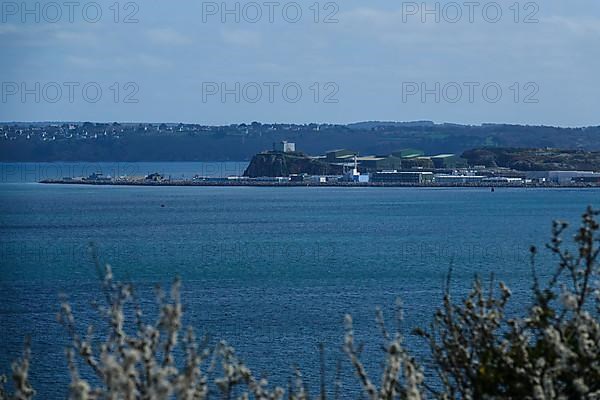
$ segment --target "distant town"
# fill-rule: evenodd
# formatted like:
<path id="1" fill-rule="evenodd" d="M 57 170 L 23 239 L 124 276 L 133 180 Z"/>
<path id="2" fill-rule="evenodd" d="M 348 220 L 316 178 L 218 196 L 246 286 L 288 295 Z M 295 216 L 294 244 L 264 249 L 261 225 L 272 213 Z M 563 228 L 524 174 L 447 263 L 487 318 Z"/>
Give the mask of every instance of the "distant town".
<path id="1" fill-rule="evenodd" d="M 408 148 L 397 150 L 385 155 L 362 155 L 355 151 L 346 149 L 337 149 L 329 151 L 322 155 L 308 155 L 298 150 L 294 142 L 283 141 L 274 143 L 272 149 L 255 154 L 243 176 L 211 177 L 197 175 L 191 179 L 180 179 L 164 176 L 158 172 L 143 176 L 107 176 L 97 172 L 85 177 L 65 177 L 61 179 L 45 180 L 41 183 L 55 184 L 130 185 L 161 186 L 368 186 L 383 187 L 387 186 L 490 187 L 600 187 L 600 171 L 568 170 L 520 171 L 516 169 L 496 166 L 471 164 L 467 158 L 451 153 L 427 155 L 421 150 Z"/>
<path id="2" fill-rule="evenodd" d="M 104 161 L 121 162 L 150 161 L 249 161 L 254 155 L 272 147 L 272 143 L 285 140 L 295 143 L 298 150 L 311 155 L 324 155 L 332 149 L 350 149 L 362 155 L 388 155 L 400 149 L 420 149 L 426 154 L 462 154 L 469 150 L 486 147 L 499 148 L 557 149 L 584 152 L 600 152 L 600 127 L 561 128 L 557 127 L 497 124 L 465 125 L 446 123 L 437 124 L 430 121 L 398 122 L 373 121 L 348 124 L 311 123 L 301 124 L 252 122 L 217 126 L 178 123 L 16 122 L 0 123 L 0 162 L 35 162 L 76 161 L 99 162 Z M 543 170 L 572 169 L 593 171 L 596 167 L 596 157 L 580 158 L 577 164 L 563 163 L 559 165 L 520 165 L 518 169 Z M 501 156 L 497 162 L 503 163 Z"/>

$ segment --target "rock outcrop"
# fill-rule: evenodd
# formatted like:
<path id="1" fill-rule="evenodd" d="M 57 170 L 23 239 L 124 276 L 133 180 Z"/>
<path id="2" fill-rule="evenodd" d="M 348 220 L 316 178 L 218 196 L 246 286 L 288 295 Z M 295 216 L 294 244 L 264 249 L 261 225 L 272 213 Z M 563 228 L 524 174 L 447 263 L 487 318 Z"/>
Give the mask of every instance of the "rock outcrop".
<path id="1" fill-rule="evenodd" d="M 264 177 L 286 177 L 293 174 L 326 175 L 341 174 L 343 169 L 340 166 L 332 165 L 298 152 L 292 153 L 274 152 L 270 151 L 257 154 L 253 157 L 248 167 L 243 175 L 251 178 Z"/>

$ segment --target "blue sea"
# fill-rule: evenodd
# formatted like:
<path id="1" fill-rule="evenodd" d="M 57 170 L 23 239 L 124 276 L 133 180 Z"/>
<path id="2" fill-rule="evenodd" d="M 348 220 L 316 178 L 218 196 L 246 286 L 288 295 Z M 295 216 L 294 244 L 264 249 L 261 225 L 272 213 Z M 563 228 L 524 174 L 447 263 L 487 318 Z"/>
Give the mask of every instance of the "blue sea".
<path id="1" fill-rule="evenodd" d="M 542 247 L 549 239 L 552 219 L 562 219 L 577 223 L 587 205 L 600 206 L 600 190 L 530 189 L 439 188 L 360 188 L 156 187 L 65 186 L 34 183 L 40 179 L 85 175 L 98 171 L 110 176 L 137 175 L 159 172 L 176 177 L 240 175 L 247 163 L 108 163 L 0 164 L 0 371 L 10 373 L 10 362 L 20 354 L 25 336 L 31 336 L 33 358 L 31 377 L 41 399 L 64 398 L 68 381 L 64 349 L 68 342 L 64 329 L 55 321 L 61 294 L 67 294 L 82 325 L 99 321 L 90 303 L 101 298 L 98 279 L 89 247 L 93 244 L 102 263 L 110 263 L 117 277 L 135 284 L 149 311 L 155 285 L 168 286 L 178 275 L 183 281 L 184 322 L 215 339 L 227 339 L 252 369 L 285 386 L 296 364 L 303 372 L 311 389 L 318 389 L 319 369 L 318 343 L 325 343 L 329 381 L 341 352 L 344 314 L 353 314 L 357 341 L 365 341 L 364 357 L 373 377 L 380 366 L 380 337 L 375 321 L 375 308 L 380 305 L 392 320 L 395 298 L 403 299 L 405 318 L 402 325 L 406 346 L 418 357 L 428 358 L 425 343 L 411 334 L 413 327 L 427 326 L 440 303 L 446 275 L 452 266 L 452 295 L 463 296 L 476 275 L 503 281 L 513 290 L 512 310 L 525 309 L 532 281 L 528 246 Z M 542 276 L 549 276 L 556 261 L 542 250 L 537 267 Z M 344 375 L 352 375 L 349 364 L 344 363 Z"/>

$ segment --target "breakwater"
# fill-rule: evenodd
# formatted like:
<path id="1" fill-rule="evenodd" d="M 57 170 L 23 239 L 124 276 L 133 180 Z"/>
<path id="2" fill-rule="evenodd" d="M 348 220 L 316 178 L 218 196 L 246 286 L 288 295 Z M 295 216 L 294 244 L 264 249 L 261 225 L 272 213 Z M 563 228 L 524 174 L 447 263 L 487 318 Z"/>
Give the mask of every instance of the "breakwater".
<path id="1" fill-rule="evenodd" d="M 478 187 L 489 188 L 499 188 L 503 187 L 518 188 L 598 188 L 598 185 L 578 183 L 567 184 L 547 183 L 511 183 L 497 182 L 441 183 L 429 182 L 425 183 L 359 182 L 342 182 L 338 181 L 326 182 L 300 181 L 264 181 L 248 179 L 207 181 L 181 180 L 148 181 L 144 180 L 89 180 L 67 179 L 49 179 L 38 182 L 44 184 L 81 185 L 108 186 L 141 186 L 164 187 L 416 187 L 449 188 L 463 187 L 470 188 Z"/>

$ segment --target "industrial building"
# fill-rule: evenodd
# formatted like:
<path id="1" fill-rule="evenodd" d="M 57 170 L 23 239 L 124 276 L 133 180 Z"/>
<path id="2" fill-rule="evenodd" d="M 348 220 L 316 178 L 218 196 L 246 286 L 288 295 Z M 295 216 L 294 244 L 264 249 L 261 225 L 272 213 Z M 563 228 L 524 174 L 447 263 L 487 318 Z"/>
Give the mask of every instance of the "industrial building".
<path id="1" fill-rule="evenodd" d="M 521 184 L 525 182 L 522 178 L 512 177 L 487 177 L 482 180 L 483 183 L 488 183 L 509 184 Z"/>
<path id="2" fill-rule="evenodd" d="M 596 178 L 600 177 L 600 173 L 596 173 L 591 171 L 548 171 L 548 181 L 559 184 L 568 184 L 575 180 L 582 178 Z"/>
<path id="3" fill-rule="evenodd" d="M 535 181 L 542 182 L 549 182 L 562 185 L 584 180 L 589 180 L 594 181 L 598 178 L 600 178 L 600 173 L 589 171 L 526 171 L 526 177 Z"/>
<path id="4" fill-rule="evenodd" d="M 376 183 L 388 183 L 393 184 L 397 183 L 404 184 L 418 184 L 429 183 L 433 182 L 433 172 L 409 172 L 387 171 L 383 171 L 381 172 L 376 172 L 371 174 L 371 182 Z"/>
<path id="5" fill-rule="evenodd" d="M 358 153 L 354 151 L 343 149 L 339 149 L 337 150 L 333 150 L 326 153 L 325 159 L 328 163 L 339 164 L 349 167 L 353 167 L 355 158 L 362 171 L 366 172 L 386 170 L 394 170 L 402 168 L 402 159 L 393 155 L 385 156 L 358 156 Z"/>
<path id="6" fill-rule="evenodd" d="M 432 156 L 425 156 L 423 151 L 415 149 L 404 149 L 395 151 L 388 155 L 380 155 L 360 156 L 357 152 L 345 149 L 338 149 L 327 152 L 324 158 L 328 163 L 350 166 L 356 156 L 362 171 L 367 172 L 402 170 L 413 169 L 433 170 L 434 169 L 449 169 L 464 168 L 468 166 L 466 160 L 454 154 L 443 154 Z"/>
<path id="7" fill-rule="evenodd" d="M 412 149 L 403 149 L 391 153 L 393 156 L 406 159 L 420 157 L 420 156 L 424 156 L 424 152 L 422 150 Z"/>
<path id="8" fill-rule="evenodd" d="M 351 162 L 358 153 L 354 151 L 343 149 L 338 149 L 336 150 L 332 150 L 327 152 L 325 158 L 327 162 L 332 163 L 340 163 Z"/>
<path id="9" fill-rule="evenodd" d="M 600 185 L 600 174 L 596 174 L 593 176 L 576 177 L 572 179 L 573 184 L 574 183 L 583 184 L 589 184 Z"/>
<path id="10" fill-rule="evenodd" d="M 436 174 L 434 178 L 436 183 L 443 184 L 467 184 L 471 183 L 475 184 L 477 183 L 481 183 L 486 176 L 472 175 L 454 175 Z"/>
<path id="11" fill-rule="evenodd" d="M 366 171 L 398 170 L 403 168 L 402 164 L 403 160 L 400 158 L 391 155 L 389 156 L 374 156 L 358 157 L 357 160 L 361 168 Z"/>

